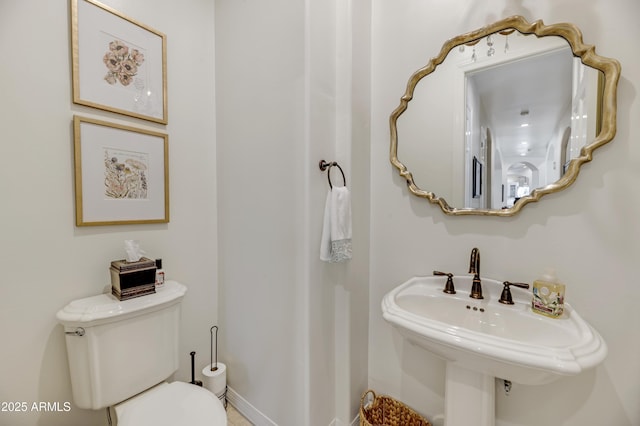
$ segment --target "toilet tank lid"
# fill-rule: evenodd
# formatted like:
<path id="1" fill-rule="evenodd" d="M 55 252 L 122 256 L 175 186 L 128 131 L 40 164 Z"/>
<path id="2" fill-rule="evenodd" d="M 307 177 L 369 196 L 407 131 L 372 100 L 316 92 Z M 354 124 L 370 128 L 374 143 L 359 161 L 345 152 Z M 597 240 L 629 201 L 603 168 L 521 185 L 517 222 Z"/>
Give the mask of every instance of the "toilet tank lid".
<path id="1" fill-rule="evenodd" d="M 89 326 L 93 323 L 114 320 L 124 315 L 137 315 L 145 311 L 158 309 L 168 305 L 180 302 L 187 290 L 183 284 L 168 280 L 152 294 L 121 301 L 111 294 L 102 294 L 72 301 L 59 311 L 56 316 L 60 324 L 72 326 Z"/>

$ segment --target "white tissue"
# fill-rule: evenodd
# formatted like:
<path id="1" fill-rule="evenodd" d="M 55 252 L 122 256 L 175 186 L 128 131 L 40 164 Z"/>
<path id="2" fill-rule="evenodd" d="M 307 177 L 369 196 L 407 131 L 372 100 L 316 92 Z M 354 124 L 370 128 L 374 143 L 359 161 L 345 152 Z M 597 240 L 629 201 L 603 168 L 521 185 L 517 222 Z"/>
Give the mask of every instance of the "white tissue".
<path id="1" fill-rule="evenodd" d="M 217 397 L 221 397 L 225 394 L 226 388 L 226 365 L 220 362 L 216 364 L 217 369 L 213 371 L 211 369 L 214 364 L 210 364 L 204 367 L 202 371 L 204 378 L 203 383 L 203 387 L 214 393 Z"/>
<path id="2" fill-rule="evenodd" d="M 127 262 L 137 262 L 142 258 L 145 253 L 144 251 L 140 249 L 139 242 L 136 240 L 124 240 L 125 247 L 126 259 Z"/>

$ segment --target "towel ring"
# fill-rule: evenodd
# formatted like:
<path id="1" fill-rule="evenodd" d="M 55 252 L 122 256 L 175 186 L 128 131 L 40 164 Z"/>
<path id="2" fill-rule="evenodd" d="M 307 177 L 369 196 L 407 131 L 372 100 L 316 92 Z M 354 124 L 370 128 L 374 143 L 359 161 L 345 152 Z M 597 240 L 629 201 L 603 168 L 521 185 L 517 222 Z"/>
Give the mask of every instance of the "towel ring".
<path id="1" fill-rule="evenodd" d="M 330 189 L 332 189 L 332 185 L 330 177 L 330 173 L 331 167 L 336 166 L 337 166 L 341 173 L 343 178 L 343 183 L 346 188 L 346 180 L 345 175 L 341 167 L 336 161 L 329 163 L 324 160 L 320 160 L 319 165 L 320 170 L 323 171 L 327 170 L 328 184 L 329 182 Z"/>

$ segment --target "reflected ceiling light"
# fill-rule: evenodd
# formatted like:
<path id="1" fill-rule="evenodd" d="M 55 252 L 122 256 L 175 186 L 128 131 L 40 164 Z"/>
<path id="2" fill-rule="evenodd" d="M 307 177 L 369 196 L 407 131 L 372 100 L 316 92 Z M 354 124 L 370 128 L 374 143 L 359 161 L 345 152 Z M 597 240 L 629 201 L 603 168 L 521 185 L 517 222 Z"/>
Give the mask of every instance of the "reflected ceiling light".
<path id="1" fill-rule="evenodd" d="M 505 36 L 505 40 L 504 53 L 506 54 L 508 51 L 510 47 L 509 45 L 508 36 L 514 32 L 516 30 L 514 29 L 510 29 L 508 30 L 500 31 L 499 33 L 504 36 Z"/>
<path id="2" fill-rule="evenodd" d="M 488 35 L 486 39 L 487 44 L 489 48 L 487 52 L 487 56 L 491 57 L 492 56 L 495 54 L 495 50 L 493 47 L 493 40 L 491 35 Z"/>

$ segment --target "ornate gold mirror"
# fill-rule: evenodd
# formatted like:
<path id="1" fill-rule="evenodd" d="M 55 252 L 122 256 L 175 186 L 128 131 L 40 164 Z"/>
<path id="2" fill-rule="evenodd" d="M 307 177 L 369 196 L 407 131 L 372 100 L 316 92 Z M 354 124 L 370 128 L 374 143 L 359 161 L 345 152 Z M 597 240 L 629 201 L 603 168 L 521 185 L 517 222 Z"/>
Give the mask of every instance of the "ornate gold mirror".
<path id="1" fill-rule="evenodd" d="M 582 164 L 591 161 L 594 150 L 612 140 L 616 131 L 616 91 L 621 67 L 616 60 L 597 56 L 594 46 L 583 44 L 581 30 L 569 23 L 546 25 L 541 21 L 530 23 L 520 16 L 513 16 L 445 42 L 439 54 L 411 76 L 399 105 L 390 116 L 391 139 L 390 160 L 405 180 L 411 193 L 439 205 L 446 214 L 512 216 L 527 204 L 538 200 L 544 195 L 562 190 L 574 182 Z"/>

